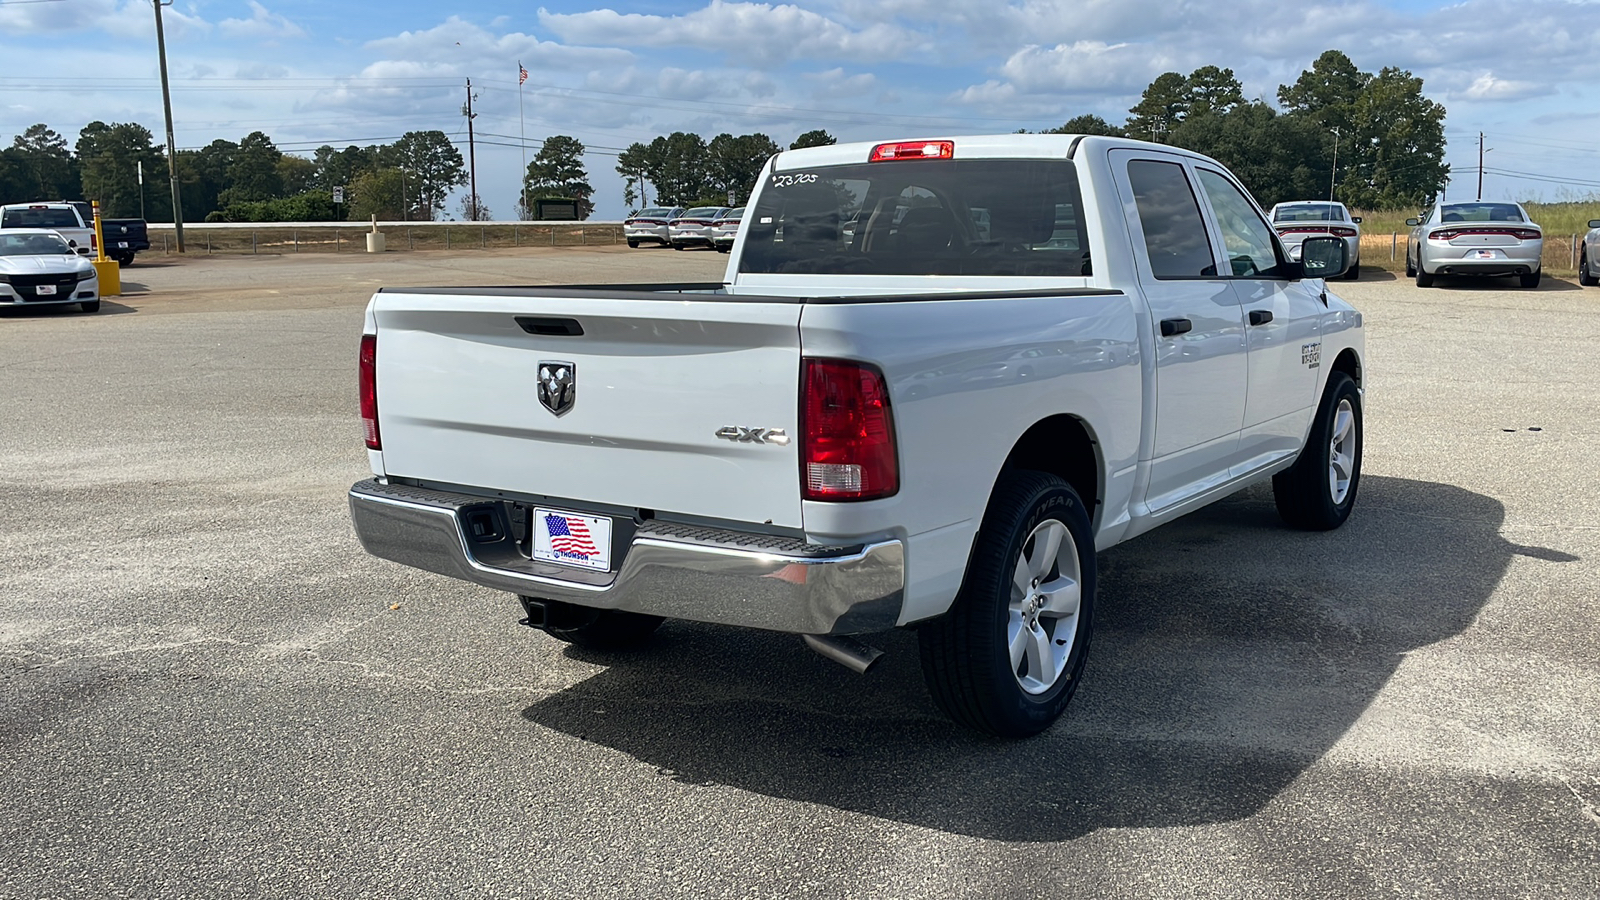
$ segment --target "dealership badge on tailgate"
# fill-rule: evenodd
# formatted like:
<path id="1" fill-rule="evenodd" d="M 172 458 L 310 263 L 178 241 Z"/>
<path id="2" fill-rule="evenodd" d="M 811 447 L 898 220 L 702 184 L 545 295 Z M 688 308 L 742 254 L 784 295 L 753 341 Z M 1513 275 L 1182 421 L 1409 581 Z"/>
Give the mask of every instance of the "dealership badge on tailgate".
<path id="1" fill-rule="evenodd" d="M 612 523 L 609 518 L 588 516 L 545 509 L 535 509 L 533 554 L 536 559 L 605 571 L 609 570 Z"/>

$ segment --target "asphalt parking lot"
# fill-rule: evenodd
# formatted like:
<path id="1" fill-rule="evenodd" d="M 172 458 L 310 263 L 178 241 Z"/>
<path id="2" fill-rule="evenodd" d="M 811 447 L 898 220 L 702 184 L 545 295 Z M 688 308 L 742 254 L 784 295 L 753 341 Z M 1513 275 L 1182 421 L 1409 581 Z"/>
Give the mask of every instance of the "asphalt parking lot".
<path id="1" fill-rule="evenodd" d="M 1103 554 L 1097 631 L 1083 686 L 1063 721 L 1034 741 L 1002 744 L 948 725 L 923 692 L 913 634 L 889 635 L 885 663 L 863 678 L 815 655 L 791 637 L 669 622 L 651 649 L 624 657 L 593 656 L 518 626 L 515 598 L 367 557 L 349 529 L 344 491 L 367 473 L 353 388 L 362 305 L 377 285 L 717 280 L 727 256 L 611 248 L 140 261 L 101 313 L 0 311 L 0 897 L 656 897 L 669 896 L 1259 898 L 1317 897 L 1600 898 L 1600 379 L 1595 370 L 1600 291 L 1553 279 L 1529 292 L 1507 280 L 1419 289 L 1381 270 L 1335 288 L 1365 312 L 1369 338 L 1365 473 L 1353 519 L 1329 535 L 1286 531 L 1259 487 Z"/>

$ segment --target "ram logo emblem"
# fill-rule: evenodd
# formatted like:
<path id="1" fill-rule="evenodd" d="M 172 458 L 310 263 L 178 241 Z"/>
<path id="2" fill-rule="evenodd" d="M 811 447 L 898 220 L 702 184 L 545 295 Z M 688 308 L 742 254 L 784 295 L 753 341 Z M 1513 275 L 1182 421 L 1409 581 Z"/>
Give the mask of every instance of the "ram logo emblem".
<path id="1" fill-rule="evenodd" d="M 575 364 L 567 361 L 547 360 L 539 360 L 538 365 L 538 397 L 541 405 L 557 416 L 562 416 L 573 408 L 575 401 Z"/>

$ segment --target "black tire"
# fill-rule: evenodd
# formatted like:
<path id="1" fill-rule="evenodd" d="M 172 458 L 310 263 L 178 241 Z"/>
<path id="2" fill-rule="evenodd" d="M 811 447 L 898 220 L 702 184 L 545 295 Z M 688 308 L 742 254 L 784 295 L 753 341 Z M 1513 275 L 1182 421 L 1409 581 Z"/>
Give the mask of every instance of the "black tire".
<path id="1" fill-rule="evenodd" d="M 1360 265 L 1358 261 L 1349 268 L 1344 276 L 1346 280 L 1352 281 L 1359 280 L 1360 272 Z"/>
<path id="2" fill-rule="evenodd" d="M 127 268 L 132 266 L 135 259 L 135 254 L 129 253 L 116 258 L 119 264 L 119 268 Z"/>
<path id="3" fill-rule="evenodd" d="M 1295 465 L 1273 477 L 1274 500 L 1279 514 L 1288 525 L 1305 530 L 1329 530 L 1339 527 L 1348 517 L 1354 505 L 1359 485 L 1361 467 L 1363 426 L 1360 394 L 1352 378 L 1344 372 L 1332 372 L 1304 447 Z M 1345 401 L 1349 403 L 1352 444 L 1345 447 L 1352 457 L 1344 468 L 1348 475 L 1347 486 L 1342 497 L 1336 495 L 1332 471 L 1340 408 Z"/>
<path id="4" fill-rule="evenodd" d="M 616 610 L 599 610 L 559 601 L 543 600 L 546 621 L 541 629 L 558 640 L 588 649 L 600 651 L 614 651 L 634 649 L 645 645 L 664 621 L 661 617 Z"/>
<path id="5" fill-rule="evenodd" d="M 1587 245 L 1580 247 L 1578 277 L 1581 286 L 1595 286 L 1600 285 L 1600 275 L 1596 275 L 1589 266 Z"/>
<path id="6" fill-rule="evenodd" d="M 92 301 L 83 301 L 79 304 L 83 313 L 95 313 L 99 311 L 101 305 L 101 301 L 97 299 Z"/>
<path id="7" fill-rule="evenodd" d="M 1408 246 L 1408 251 L 1405 266 L 1405 273 L 1406 277 L 1410 278 L 1416 275 L 1417 270 L 1412 261 Z"/>
<path id="8" fill-rule="evenodd" d="M 1520 287 L 1527 289 L 1535 289 L 1539 286 L 1542 276 L 1542 269 L 1526 274 L 1519 276 Z"/>
<path id="9" fill-rule="evenodd" d="M 674 250 L 682 251 L 686 249 L 684 245 L 677 243 L 672 243 L 671 245 Z"/>
<path id="10" fill-rule="evenodd" d="M 1090 642 L 1096 581 L 1094 543 L 1087 508 L 1071 486 L 1057 476 L 1035 471 L 1014 470 L 1003 473 L 981 524 L 964 584 L 948 613 L 918 628 L 920 653 L 925 681 L 937 705 L 953 720 L 972 729 L 1010 738 L 1028 737 L 1046 729 L 1061 715 L 1080 681 Z M 1071 538 L 1078 571 L 1076 614 L 1051 619 L 1049 623 L 1013 589 L 1013 578 L 1026 552 L 1040 550 L 1030 539 L 1036 529 L 1047 528 L 1053 519 Z M 1013 667 L 1008 632 L 1026 618 L 1013 621 L 1013 593 L 1022 610 L 1031 610 L 1045 644 L 1039 653 L 1065 651 L 1064 660 L 1047 662 L 1048 667 L 1062 666 L 1053 681 L 1036 693 L 1023 689 L 1021 670 L 1033 671 L 1030 659 Z M 1043 583 L 1071 582 L 1056 562 L 1045 562 Z M 1071 638 L 1056 637 L 1070 622 Z"/>
<path id="11" fill-rule="evenodd" d="M 638 240 L 632 239 L 627 239 L 627 245 L 631 248 L 638 248 L 640 244 Z"/>
<path id="12" fill-rule="evenodd" d="M 1419 260 L 1414 273 L 1416 286 L 1422 288 L 1432 287 L 1436 276 L 1425 272 L 1422 268 Z"/>

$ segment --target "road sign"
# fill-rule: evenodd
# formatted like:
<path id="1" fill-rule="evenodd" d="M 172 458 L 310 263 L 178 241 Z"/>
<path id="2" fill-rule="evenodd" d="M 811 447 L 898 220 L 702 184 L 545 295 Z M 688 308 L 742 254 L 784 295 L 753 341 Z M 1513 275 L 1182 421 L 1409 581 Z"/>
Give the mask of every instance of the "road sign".
<path id="1" fill-rule="evenodd" d="M 729 190 L 727 196 L 727 205 L 731 207 L 735 202 L 735 191 Z"/>
<path id="2" fill-rule="evenodd" d="M 342 186 L 336 186 L 332 188 L 332 201 L 337 204 L 339 203 L 343 203 L 345 199 L 345 188 Z"/>

